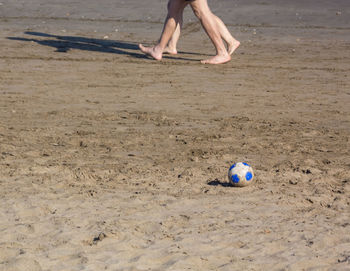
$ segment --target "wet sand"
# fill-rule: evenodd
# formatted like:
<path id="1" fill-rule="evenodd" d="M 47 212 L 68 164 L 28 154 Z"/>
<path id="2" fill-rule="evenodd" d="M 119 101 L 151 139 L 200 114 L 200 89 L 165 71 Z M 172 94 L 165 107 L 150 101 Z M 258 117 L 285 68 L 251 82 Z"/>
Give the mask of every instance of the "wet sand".
<path id="1" fill-rule="evenodd" d="M 185 13 L 185 22 L 177 56 L 166 56 L 162 62 L 153 61 L 139 52 L 137 43 L 153 44 L 159 37 L 167 1 L 85 1 L 1 0 L 0 8 L 0 270 L 299 270 L 350 270 L 350 18 L 348 1 L 210 1 L 213 11 L 222 18 L 241 45 L 228 64 L 217 66 L 201 65 L 199 61 L 212 55 L 214 49 L 189 8 Z M 231 163 L 240 161 L 250 162 L 255 172 L 255 183 L 245 188 L 235 188 L 228 185 L 227 172 Z"/>

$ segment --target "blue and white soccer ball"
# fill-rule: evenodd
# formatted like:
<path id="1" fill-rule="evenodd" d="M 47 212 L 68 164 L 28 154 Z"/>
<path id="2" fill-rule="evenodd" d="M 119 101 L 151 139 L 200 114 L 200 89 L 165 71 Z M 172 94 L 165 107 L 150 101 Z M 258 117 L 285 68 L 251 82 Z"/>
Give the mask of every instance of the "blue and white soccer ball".
<path id="1" fill-rule="evenodd" d="M 241 162 L 240 162 L 233 164 L 230 168 L 228 173 L 228 177 L 230 182 L 233 186 L 237 186 L 241 187 L 246 186 L 252 183 L 254 178 L 254 173 L 252 168 L 249 164 Z"/>

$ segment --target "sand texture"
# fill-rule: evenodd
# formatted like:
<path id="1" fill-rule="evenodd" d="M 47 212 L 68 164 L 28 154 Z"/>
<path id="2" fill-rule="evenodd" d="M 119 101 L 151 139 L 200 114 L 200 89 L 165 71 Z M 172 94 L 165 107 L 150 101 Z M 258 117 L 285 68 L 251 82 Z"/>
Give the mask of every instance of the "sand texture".
<path id="1" fill-rule="evenodd" d="M 201 65 L 199 61 L 214 54 L 213 46 L 189 8 L 184 12 L 185 20 L 177 56 L 164 56 L 162 63 L 152 60 L 140 53 L 137 43 L 152 44 L 159 38 L 166 9 L 166 0 L 109 0 L 91 1 L 0 0 L 0 271 L 155 270 L 350 270 L 350 1 L 209 0 L 210 5 L 241 43 L 231 62 L 218 66 Z M 252 164 L 256 176 L 254 185 L 243 188 L 230 187 L 227 180 L 227 172 L 231 164 L 240 161 Z"/>

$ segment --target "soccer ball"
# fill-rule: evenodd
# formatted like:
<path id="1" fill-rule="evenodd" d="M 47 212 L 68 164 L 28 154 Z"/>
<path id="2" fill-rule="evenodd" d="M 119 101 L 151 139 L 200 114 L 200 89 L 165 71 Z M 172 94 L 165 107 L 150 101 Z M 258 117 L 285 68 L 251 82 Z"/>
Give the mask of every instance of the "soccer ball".
<path id="1" fill-rule="evenodd" d="M 254 178 L 254 173 L 252 168 L 249 164 L 240 162 L 233 164 L 230 168 L 228 172 L 228 176 L 230 183 L 234 186 L 236 186 L 241 187 L 246 186 L 252 183 Z"/>

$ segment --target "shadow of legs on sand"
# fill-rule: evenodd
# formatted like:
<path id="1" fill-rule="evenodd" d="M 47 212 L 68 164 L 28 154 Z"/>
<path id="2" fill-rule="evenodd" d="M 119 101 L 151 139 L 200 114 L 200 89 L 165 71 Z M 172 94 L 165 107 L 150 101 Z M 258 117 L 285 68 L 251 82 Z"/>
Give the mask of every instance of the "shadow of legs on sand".
<path id="1" fill-rule="evenodd" d="M 65 53 L 72 49 L 90 51 L 94 52 L 109 53 L 121 55 L 125 55 L 137 58 L 148 59 L 150 58 L 139 51 L 138 43 L 132 42 L 122 41 L 116 40 L 112 40 L 89 38 L 78 36 L 66 36 L 54 35 L 45 33 L 28 31 L 23 34 L 34 36 L 39 38 L 8 37 L 7 38 L 11 40 L 31 42 L 34 42 L 40 45 L 55 48 L 56 52 Z M 165 58 L 172 59 L 191 61 L 198 61 L 193 59 L 178 57 L 165 56 Z"/>

